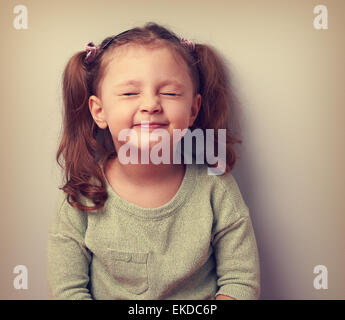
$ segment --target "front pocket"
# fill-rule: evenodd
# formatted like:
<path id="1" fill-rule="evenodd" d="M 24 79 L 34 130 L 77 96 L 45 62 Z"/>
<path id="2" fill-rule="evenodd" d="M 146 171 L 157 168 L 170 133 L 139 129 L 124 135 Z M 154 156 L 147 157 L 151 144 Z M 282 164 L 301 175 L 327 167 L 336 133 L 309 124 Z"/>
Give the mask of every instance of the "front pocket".
<path id="1" fill-rule="evenodd" d="M 148 253 L 128 252 L 124 252 L 118 251 L 107 247 L 107 253 L 108 259 L 107 263 L 109 267 L 111 274 L 119 286 L 126 290 L 130 292 L 138 295 L 144 293 L 148 288 L 148 276 L 147 267 Z"/>

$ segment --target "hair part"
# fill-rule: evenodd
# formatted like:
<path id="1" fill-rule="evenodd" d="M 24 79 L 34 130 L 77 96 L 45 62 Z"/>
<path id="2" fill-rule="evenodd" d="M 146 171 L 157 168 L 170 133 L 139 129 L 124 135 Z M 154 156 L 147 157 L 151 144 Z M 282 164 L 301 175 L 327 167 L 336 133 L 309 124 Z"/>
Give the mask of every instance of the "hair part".
<path id="1" fill-rule="evenodd" d="M 89 109 L 88 100 L 91 95 L 99 95 L 102 81 L 115 50 L 126 45 L 167 46 L 185 62 L 192 80 L 195 94 L 199 93 L 202 98 L 200 110 L 191 130 L 201 128 L 206 134 L 206 129 L 215 129 L 215 146 L 218 146 L 217 129 L 226 129 L 226 173 L 232 170 L 237 159 L 233 144 L 243 142 L 234 136 L 229 127 L 228 121 L 231 114 L 231 103 L 233 94 L 230 88 L 230 83 L 227 70 L 222 60 L 211 46 L 197 43 L 194 52 L 190 52 L 181 44 L 180 39 L 171 31 L 164 27 L 150 21 L 142 27 L 136 27 L 121 33 L 116 36 L 105 38 L 99 46 L 103 48 L 92 63 L 86 64 L 84 60 L 86 55 L 86 51 L 81 51 L 72 56 L 65 67 L 63 74 L 63 132 L 56 156 L 57 162 L 64 171 L 65 183 L 61 188 L 67 195 L 67 200 L 70 205 L 82 211 L 94 211 L 103 207 L 108 196 L 106 189 L 106 182 L 102 168 L 104 167 L 108 159 L 116 157 L 116 152 L 109 128 L 100 129 L 94 121 Z M 91 200 L 95 206 L 88 206 L 83 203 L 81 197 Z M 206 155 L 204 155 L 205 163 L 207 163 Z M 214 167 L 217 165 L 207 164 Z"/>

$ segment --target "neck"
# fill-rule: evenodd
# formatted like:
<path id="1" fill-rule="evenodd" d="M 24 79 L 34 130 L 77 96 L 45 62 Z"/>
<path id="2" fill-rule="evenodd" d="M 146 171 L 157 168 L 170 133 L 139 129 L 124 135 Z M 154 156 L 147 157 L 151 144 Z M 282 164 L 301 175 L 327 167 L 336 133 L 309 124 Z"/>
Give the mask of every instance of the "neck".
<path id="1" fill-rule="evenodd" d="M 160 164 L 158 165 L 150 163 L 148 164 L 123 164 L 116 158 L 109 161 L 108 171 L 111 176 L 116 177 L 120 177 L 129 183 L 133 185 L 143 186 L 149 184 L 160 184 L 163 180 L 168 178 L 175 177 L 180 174 L 184 175 L 185 169 L 184 164 Z"/>

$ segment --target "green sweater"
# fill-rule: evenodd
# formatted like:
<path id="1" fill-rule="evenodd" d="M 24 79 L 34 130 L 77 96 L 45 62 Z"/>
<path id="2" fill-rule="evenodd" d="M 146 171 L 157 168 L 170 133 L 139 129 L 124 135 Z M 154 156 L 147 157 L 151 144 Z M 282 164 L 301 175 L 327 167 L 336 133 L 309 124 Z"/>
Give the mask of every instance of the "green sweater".
<path id="1" fill-rule="evenodd" d="M 177 193 L 169 202 L 158 208 L 142 208 L 118 196 L 107 182 L 108 198 L 103 209 L 93 213 L 79 211 L 68 204 L 65 193 L 60 190 L 56 211 L 48 238 L 47 255 L 48 282 L 51 296 L 55 299 L 143 299 L 214 300 L 216 294 L 223 294 L 239 299 L 258 299 L 260 292 L 260 276 L 258 250 L 248 208 L 243 199 L 235 179 L 231 173 L 222 176 L 208 175 L 206 165 L 187 164 L 184 178 Z"/>

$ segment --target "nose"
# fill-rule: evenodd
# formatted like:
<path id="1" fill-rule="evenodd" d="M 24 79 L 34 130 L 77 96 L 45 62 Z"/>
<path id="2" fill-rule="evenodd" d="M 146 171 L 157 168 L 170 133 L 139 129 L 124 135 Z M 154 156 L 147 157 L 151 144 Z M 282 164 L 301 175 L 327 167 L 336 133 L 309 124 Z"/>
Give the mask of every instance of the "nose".
<path id="1" fill-rule="evenodd" d="M 140 107 L 140 111 L 143 112 L 153 113 L 157 113 L 161 112 L 162 108 L 158 97 L 154 94 L 148 94 L 144 95 L 142 103 Z"/>
<path id="2" fill-rule="evenodd" d="M 151 114 L 152 113 L 157 113 L 161 112 L 161 105 L 158 103 L 154 103 L 150 104 L 145 104 L 140 107 L 140 111 L 143 112 L 147 112 Z"/>

